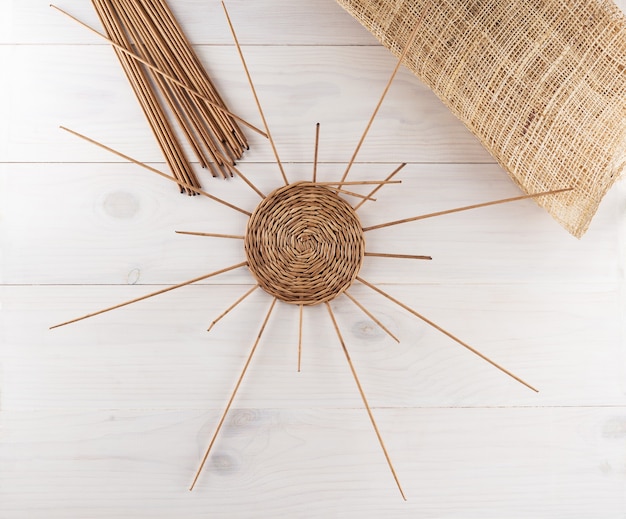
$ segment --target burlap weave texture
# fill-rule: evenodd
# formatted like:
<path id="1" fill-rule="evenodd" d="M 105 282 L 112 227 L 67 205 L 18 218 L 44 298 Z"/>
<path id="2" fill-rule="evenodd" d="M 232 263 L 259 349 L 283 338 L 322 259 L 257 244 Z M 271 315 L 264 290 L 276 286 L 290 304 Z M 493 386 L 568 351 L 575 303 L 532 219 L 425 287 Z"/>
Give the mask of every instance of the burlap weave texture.
<path id="1" fill-rule="evenodd" d="M 612 1 L 605 0 L 336 0 L 397 56 L 402 52 L 416 24 L 422 22 L 404 62 L 449 108 L 476 136 L 519 186 L 528 193 L 571 187 L 574 191 L 536 200 L 576 238 L 585 233 L 604 195 L 621 174 L 626 162 L 626 17 Z"/>

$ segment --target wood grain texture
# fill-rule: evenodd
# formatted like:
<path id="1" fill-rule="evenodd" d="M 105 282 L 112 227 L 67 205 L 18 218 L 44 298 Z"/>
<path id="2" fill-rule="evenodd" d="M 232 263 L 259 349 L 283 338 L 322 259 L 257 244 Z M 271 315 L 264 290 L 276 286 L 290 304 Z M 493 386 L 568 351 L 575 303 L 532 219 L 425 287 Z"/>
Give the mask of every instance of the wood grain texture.
<path id="1" fill-rule="evenodd" d="M 375 39 L 353 22 L 352 18 L 332 1 L 312 2 L 293 2 L 289 0 L 257 0 L 252 4 L 246 0 L 228 0 L 227 6 L 241 40 L 244 45 L 366 45 L 375 45 Z M 50 2 L 39 0 L 6 0 L 0 7 L 0 18 L 3 24 L 0 42 L 11 44 L 63 44 L 86 45 L 101 43 L 83 29 L 72 25 L 59 14 L 48 8 Z M 224 13 L 219 1 L 204 2 L 196 0 L 178 0 L 169 4 L 191 42 L 196 45 L 232 45 L 232 37 L 224 18 Z M 59 6 L 93 26 L 98 27 L 98 18 L 89 3 L 75 0 L 59 2 Z M 270 24 L 275 30 L 267 30 Z"/>
<path id="2" fill-rule="evenodd" d="M 89 283 L 177 283 L 243 260 L 241 242 L 179 235 L 175 230 L 243 234 L 247 217 L 202 197 L 181 197 L 169 182 L 134 165 L 113 163 L 9 164 L 0 164 L 1 200 L 3 215 L 1 232 L 7 251 L 2 260 L 3 282 L 12 284 Z M 619 185 L 609 194 L 588 235 L 581 242 L 569 236 L 530 200 L 402 225 L 366 234 L 366 250 L 404 254 L 429 254 L 434 260 L 424 264 L 367 257 L 363 273 L 376 282 L 395 283 L 489 282 L 618 282 L 624 270 L 619 260 L 622 252 L 624 231 L 624 185 Z M 497 165 L 409 164 L 401 175 L 402 185 L 385 186 L 377 195 L 379 201 L 366 203 L 357 213 L 365 226 L 406 217 L 520 194 Z M 203 176 L 210 193 L 252 211 L 260 198 L 239 180 L 214 180 Z M 251 178 L 266 193 L 281 185 L 280 174 L 274 165 L 251 163 L 243 165 Z M 352 179 L 374 179 L 386 176 L 396 165 L 390 164 L 360 164 Z M 311 164 L 289 164 L 286 171 L 293 181 L 311 178 Z M 342 171 L 336 164 L 320 164 L 320 178 L 331 179 Z M 227 279 L 248 283 L 251 278 L 245 273 L 233 273 Z M 43 218 L 32 211 L 34 207 L 55 218 Z M 13 193 L 28 194 L 23 199 Z"/>
<path id="3" fill-rule="evenodd" d="M 193 494 L 188 493 L 189 474 L 195 467 L 218 416 L 218 411 L 156 411 L 8 412 L 2 416 L 5 439 L 0 447 L 4 460 L 12 466 L 10 479 L 4 470 L 0 475 L 3 491 L 2 509 L 5 517 L 107 518 L 112 517 L 178 517 L 183 510 L 187 516 L 272 517 L 471 517 L 589 517 L 601 513 L 606 517 L 620 517 L 624 504 L 624 416 L 613 409 L 439 409 L 377 410 L 377 415 L 410 497 L 406 503 L 399 500 L 386 472 L 381 454 L 376 450 L 364 411 L 326 408 L 287 410 L 263 409 L 238 409 L 229 419 L 207 473 Z M 485 457 L 487 443 L 490 456 Z"/>
<path id="4" fill-rule="evenodd" d="M 134 155 L 142 161 L 162 161 L 160 153 L 113 51 L 105 45 L 38 45 L 1 48 L 13 78 L 3 97 L 3 112 L 11 114 L 11 129 L 0 150 L 9 162 L 81 162 L 114 160 L 103 152 L 96 153 L 88 147 L 72 145 L 72 138 L 57 130 L 60 123 Z M 246 48 L 246 58 L 282 160 L 286 162 L 312 161 L 312 132 L 316 121 L 323 124 L 320 152 L 320 161 L 347 162 L 394 65 L 394 59 L 384 48 L 364 46 L 336 47 L 327 46 L 253 46 Z M 493 162 L 488 154 L 465 128 L 407 70 L 403 70 L 393 87 L 395 93 L 381 110 L 360 159 L 367 161 L 395 161 L 399 150 L 403 150 L 403 161 L 444 162 Z M 196 50 L 203 61 L 210 64 L 209 70 L 228 106 L 237 106 L 240 116 L 259 127 L 261 122 L 235 50 L 230 47 L 199 46 Z M 251 152 L 245 156 L 247 161 L 273 161 L 273 155 L 263 138 L 255 134 L 249 136 Z M 425 113 L 439 123 L 430 127 L 428 140 L 420 145 L 414 137 L 415 128 L 425 124 Z M 401 100 L 409 94 L 415 99 L 409 109 Z"/>
<path id="5" fill-rule="evenodd" d="M 409 502 L 400 499 L 325 308 L 303 309 L 302 372 L 298 374 L 299 307 L 277 304 L 197 489 L 187 490 L 268 308 L 269 296 L 258 289 L 207 333 L 207 326 L 255 283 L 247 271 L 237 271 L 50 332 L 49 326 L 244 261 L 241 241 L 175 234 L 176 230 L 242 235 L 246 217 L 203 198 L 180 196 L 168 182 L 59 131 L 61 123 L 161 169 L 165 166 L 111 49 L 39 0 L 0 1 L 0 59 L 4 72 L 0 96 L 0 519 L 260 517 L 537 518 L 623 519 L 626 515 L 626 207 L 623 181 L 609 193 L 585 238 L 575 241 L 530 200 L 367 233 L 368 251 L 432 255 L 430 262 L 366 257 L 362 275 L 540 389 L 536 395 L 368 288 L 357 284 L 350 291 L 400 340 L 398 344 L 345 297 L 332 307 Z M 318 180 L 339 179 L 393 67 L 394 59 L 332 0 L 309 2 L 230 0 L 228 4 L 289 180 L 311 179 L 316 121 L 321 123 Z M 386 186 L 358 210 L 364 226 L 520 194 L 506 175 L 457 120 L 407 70 L 401 70 L 350 174 L 350 180 L 383 179 L 403 161 L 402 184 Z M 259 120 L 218 1 L 170 0 L 170 4 L 229 105 L 257 125 Z M 283 182 L 267 142 L 250 134 L 252 149 L 238 165 L 261 190 L 268 193 Z M 218 181 L 199 170 L 204 186 L 213 194 L 251 210 L 259 196 L 237 179 Z M 73 1 L 58 5 L 97 27 L 90 3 Z"/>

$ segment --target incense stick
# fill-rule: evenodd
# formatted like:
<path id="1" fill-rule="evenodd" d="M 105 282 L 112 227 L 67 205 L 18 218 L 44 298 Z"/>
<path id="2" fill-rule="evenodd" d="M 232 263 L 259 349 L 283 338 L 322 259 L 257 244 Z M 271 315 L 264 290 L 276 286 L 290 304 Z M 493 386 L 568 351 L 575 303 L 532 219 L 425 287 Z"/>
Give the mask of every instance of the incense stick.
<path id="1" fill-rule="evenodd" d="M 299 322 L 298 345 L 298 361 L 297 370 L 300 374 L 301 370 L 302 346 L 303 330 L 303 309 L 304 305 L 300 304 L 299 307 Z"/>
<path id="2" fill-rule="evenodd" d="M 354 297 L 346 291 L 343 293 L 360 309 L 374 322 L 385 332 L 393 339 L 398 343 L 401 341 L 386 327 Z"/>
<path id="3" fill-rule="evenodd" d="M 397 486 L 404 500 L 406 501 L 406 497 L 403 491 L 387 450 L 377 425 L 361 384 L 339 328 L 330 304 L 326 301 L 326 305 L 335 330 L 342 347 L 345 356 L 348 363 L 362 400 L 364 404 L 378 440 Z"/>
<path id="4" fill-rule="evenodd" d="M 234 142 L 228 129 L 216 123 L 209 112 L 183 89 L 175 85 L 170 85 L 159 75 L 153 75 L 153 79 L 158 86 L 162 95 L 167 101 L 171 111 L 179 121 L 179 125 L 197 152 L 201 163 L 214 169 L 211 161 L 216 163 L 218 171 L 225 179 L 228 175 L 223 163 L 216 155 L 222 153 L 230 156 L 232 160 L 241 157 L 243 149 Z M 146 3 L 142 6 L 142 1 L 116 0 L 120 7 L 119 11 L 125 27 L 135 42 L 139 42 L 138 51 L 142 53 L 144 58 L 160 69 L 180 78 L 185 78 L 187 67 L 180 61 L 181 49 L 172 45 L 171 38 L 160 30 L 160 20 L 154 20 Z M 211 160 L 206 160 L 207 153 Z"/>
<path id="5" fill-rule="evenodd" d="M 154 72 L 164 77 L 169 81 L 182 88 L 192 95 L 196 97 L 229 117 L 231 117 L 255 132 L 266 138 L 267 134 L 260 129 L 214 101 L 160 69 L 151 64 L 130 50 L 120 45 L 95 29 L 54 4 L 50 4 L 50 7 L 58 11 L 101 38 L 120 51 L 149 68 Z"/>
<path id="6" fill-rule="evenodd" d="M 231 311 L 249 296 L 261 285 L 257 284 L 250 289 L 243 295 L 239 298 L 229 307 L 213 321 L 207 330 L 209 333 L 213 327 L 223 318 Z"/>
<path id="7" fill-rule="evenodd" d="M 391 184 L 401 184 L 401 181 L 396 181 L 384 180 L 380 181 L 373 180 L 369 181 L 346 181 L 342 182 L 340 181 L 336 182 L 332 181 L 320 182 L 312 182 L 313 184 L 323 186 L 347 186 L 356 185 L 354 186 L 363 185 L 377 185 L 380 187 L 378 189 L 384 185 Z"/>
<path id="8" fill-rule="evenodd" d="M 218 435 L 224 423 L 227 414 L 233 402 L 254 354 L 276 303 L 277 298 L 273 298 L 272 303 L 265 318 L 252 348 L 225 409 L 224 410 L 219 422 L 194 478 L 189 490 L 193 490 L 202 471 Z"/>
<path id="9" fill-rule="evenodd" d="M 357 276 L 357 280 L 366 286 L 388 299 L 415 316 L 424 322 L 453 340 L 501 371 L 522 384 L 535 392 L 539 391 L 522 379 L 498 364 L 480 352 L 441 327 L 435 323 L 382 290 L 374 285 Z"/>
<path id="10" fill-rule="evenodd" d="M 395 169 L 385 180 L 385 182 L 389 182 L 392 178 L 406 166 L 406 163 L 403 163 Z M 383 187 L 383 183 L 371 191 L 368 196 L 372 196 L 379 190 Z M 353 208 L 356 212 L 367 200 L 366 198 Z"/>
<path id="11" fill-rule="evenodd" d="M 422 23 L 422 16 L 420 15 L 415 27 L 404 48 L 390 77 L 378 102 L 371 117 L 368 122 L 344 173 L 341 180 L 345 180 L 356 158 L 365 139 L 382 104 L 400 67 L 414 40 Z"/>
<path id="12" fill-rule="evenodd" d="M 188 189 L 193 191 L 223 205 L 248 216 L 251 216 L 251 213 L 241 208 L 212 195 L 201 189 L 186 183 L 180 181 L 148 165 L 88 137 L 61 125 L 60 128 L 74 135 L 114 154 L 146 169 L 164 178 L 182 185 Z"/>
<path id="13" fill-rule="evenodd" d="M 213 176 L 217 176 L 206 153 L 211 154 L 211 147 L 202 131 L 201 124 L 196 115 L 195 111 L 190 105 L 186 92 L 175 85 L 171 85 L 160 75 L 152 73 L 152 79 L 161 92 L 161 97 L 166 103 L 194 152 L 202 167 L 211 167 Z M 160 46 L 155 40 L 155 30 L 152 23 L 138 7 L 137 3 L 131 3 L 126 0 L 116 0 L 119 5 L 119 16 L 123 26 L 144 60 L 151 63 L 154 67 L 173 73 L 173 64 L 177 60 L 170 60 L 165 56 Z M 154 72 L 150 68 L 150 73 Z"/>
<path id="14" fill-rule="evenodd" d="M 339 188 L 331 186 L 326 186 L 330 190 L 337 193 L 341 193 L 345 195 L 354 197 L 366 200 L 375 201 L 377 200 L 374 198 L 368 197 L 367 195 L 363 195 L 359 193 L 354 192 Z"/>
<path id="15" fill-rule="evenodd" d="M 574 188 L 565 188 L 528 195 L 520 196 L 466 206 L 453 209 L 417 216 L 400 220 L 393 221 L 364 228 L 363 231 L 368 231 L 405 223 L 453 213 L 465 211 L 473 209 L 529 199 L 570 191 Z"/>
<path id="16" fill-rule="evenodd" d="M 219 234 L 213 233 L 198 232 L 186 231 L 174 231 L 178 234 L 181 234 L 197 236 L 214 237 L 220 238 L 237 239 L 244 240 L 245 237 L 240 235 Z"/>
<path id="17" fill-rule="evenodd" d="M 234 41 L 251 90 L 260 115 L 272 149 L 284 181 L 285 185 L 289 185 L 282 163 L 280 159 L 263 111 L 255 88 L 253 83 L 240 45 L 225 4 L 222 0 L 222 6 Z"/>
<path id="18" fill-rule="evenodd" d="M 314 150 L 313 173 L 313 179 L 312 177 L 313 182 L 316 182 L 317 176 L 318 154 L 319 147 L 320 127 L 320 122 L 316 123 L 315 139 Z"/>
<path id="19" fill-rule="evenodd" d="M 199 187 L 199 182 L 178 138 L 179 134 L 186 140 L 202 167 L 209 168 L 213 176 L 229 176 L 230 170 L 226 165 L 241 157 L 248 144 L 236 121 L 268 138 L 267 134 L 229 111 L 226 107 L 167 4 L 161 0 L 92 0 L 93 5 L 105 29 L 104 35 L 57 6 L 52 7 L 111 44 L 130 83 L 168 165 L 182 192 L 196 194 L 187 185 Z M 228 156 L 232 160 L 222 160 L 221 156 Z M 177 126 L 177 133 L 172 126 Z"/>
<path id="20" fill-rule="evenodd" d="M 136 1 L 129 5 L 129 0 L 121 0 L 128 6 L 129 10 L 133 8 L 143 21 L 138 26 L 145 25 L 149 30 L 150 38 L 145 39 L 153 43 L 155 50 L 155 55 L 159 54 L 163 55 L 163 66 L 168 67 L 184 83 L 193 85 L 212 97 L 219 105 L 225 106 L 205 71 L 179 25 L 165 2 L 148 2 L 144 0 Z M 232 135 L 237 129 L 236 124 L 221 112 L 217 112 L 201 104 L 193 104 L 190 114 L 198 113 L 199 117 L 197 121 L 199 131 L 203 134 L 208 146 L 217 149 L 224 145 L 224 151 L 235 159 L 240 157 L 243 152 L 243 147 Z M 204 128 L 208 128 L 210 133 L 205 133 Z M 186 99 L 183 94 L 181 100 Z M 243 144 L 247 145 L 243 137 Z"/>
<path id="21" fill-rule="evenodd" d="M 155 91 L 150 85 L 145 72 L 138 64 L 116 49 L 114 49 L 122 67 L 144 112 L 153 133 L 159 145 L 174 176 L 180 181 L 197 187 L 199 184 L 166 116 Z M 120 45 L 130 48 L 131 44 L 128 35 L 112 2 L 107 0 L 92 0 L 93 5 L 107 33 Z M 181 192 L 194 193 L 184 189 L 181 183 L 179 183 Z"/>
<path id="22" fill-rule="evenodd" d="M 407 259 L 428 260 L 432 260 L 432 256 L 418 255 L 411 255 L 397 254 L 383 253 L 365 252 L 364 254 L 365 256 L 374 257 L 392 258 Z"/>
<path id="23" fill-rule="evenodd" d="M 183 56 L 185 64 L 187 63 L 191 74 L 190 79 L 197 81 L 201 90 L 205 91 L 213 97 L 217 103 L 223 106 L 224 102 L 221 98 L 218 92 L 195 52 L 193 51 L 193 47 L 186 37 L 184 32 L 164 0 L 158 0 L 148 5 L 153 8 L 155 20 L 164 21 L 164 30 L 171 35 L 171 39 L 177 42 L 179 53 Z M 223 120 L 232 127 L 232 133 L 244 148 L 247 148 L 247 142 L 245 136 L 234 122 L 228 120 L 223 111 L 218 111 L 216 115 L 216 120 Z"/>
<path id="24" fill-rule="evenodd" d="M 54 329 L 105 313 L 161 294 L 189 285 L 218 275 L 247 265 L 247 262 L 243 262 L 238 264 L 203 275 L 184 282 L 166 288 L 128 301 L 85 315 L 57 325 L 51 326 L 50 329 Z"/>
<path id="25" fill-rule="evenodd" d="M 257 188 L 238 168 L 236 168 L 234 164 L 228 161 L 223 157 L 226 167 L 236 174 L 238 176 L 254 191 L 263 199 L 267 196 Z"/>

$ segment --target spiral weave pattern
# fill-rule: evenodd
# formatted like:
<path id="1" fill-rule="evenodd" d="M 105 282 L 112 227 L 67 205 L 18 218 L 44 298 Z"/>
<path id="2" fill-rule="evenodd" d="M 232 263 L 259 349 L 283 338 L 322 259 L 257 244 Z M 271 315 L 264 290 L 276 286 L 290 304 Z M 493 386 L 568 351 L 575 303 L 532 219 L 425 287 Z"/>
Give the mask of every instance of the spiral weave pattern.
<path id="1" fill-rule="evenodd" d="M 305 182 L 285 186 L 274 191 L 261 202 L 249 219 L 244 242 L 249 268 L 261 287 L 270 294 L 287 303 L 313 305 L 332 300 L 349 287 L 357 276 L 365 253 L 365 240 L 361 224 L 353 208 L 329 188 Z"/>

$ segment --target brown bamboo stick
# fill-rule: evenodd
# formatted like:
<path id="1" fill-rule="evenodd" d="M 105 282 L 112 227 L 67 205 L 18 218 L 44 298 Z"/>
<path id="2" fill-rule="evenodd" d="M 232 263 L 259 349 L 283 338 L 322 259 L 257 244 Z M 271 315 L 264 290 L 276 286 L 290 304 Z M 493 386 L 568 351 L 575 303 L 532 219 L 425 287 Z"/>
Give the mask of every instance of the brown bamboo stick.
<path id="1" fill-rule="evenodd" d="M 165 2 L 149 2 L 144 5 L 154 22 L 156 26 L 163 35 L 163 39 L 169 42 L 176 54 L 180 57 L 179 62 L 180 66 L 183 71 L 182 75 L 188 82 L 196 85 L 209 94 L 215 99 L 217 94 L 204 70 L 183 31 Z"/>
<path id="2" fill-rule="evenodd" d="M 159 0 L 150 4 L 156 13 L 155 20 L 164 21 L 165 26 L 169 27 L 169 31 L 172 35 L 171 41 L 176 41 L 177 45 L 178 53 L 185 56 L 185 62 L 190 64 L 188 68 L 199 81 L 199 85 L 204 89 L 211 94 L 217 103 L 224 106 L 224 102 L 218 92 L 190 43 L 180 25 L 164 0 Z M 248 147 L 247 141 L 240 129 L 233 121 L 226 117 L 224 111 L 218 111 L 215 118 L 223 118 L 225 122 L 231 126 L 233 132 L 244 148 Z"/>
<path id="3" fill-rule="evenodd" d="M 177 59 L 171 59 L 163 49 L 163 44 L 155 36 L 155 30 L 151 21 L 145 14 L 138 2 L 130 2 L 126 0 L 117 0 L 120 7 L 120 13 L 125 19 L 125 27 L 132 35 L 135 42 L 141 42 L 136 46 L 143 55 L 144 60 L 151 63 L 153 67 L 163 70 L 171 75 L 177 63 Z M 171 110 L 178 118 L 180 127 L 186 135 L 192 146 L 200 150 L 199 159 L 203 166 L 208 165 L 209 161 L 204 155 L 203 143 L 198 141 L 201 136 L 197 128 L 197 123 L 192 118 L 188 108 L 185 104 L 185 97 L 181 95 L 183 91 L 177 87 L 166 82 L 163 77 L 154 73 L 150 67 L 150 72 L 161 93 L 167 100 Z"/>
<path id="4" fill-rule="evenodd" d="M 174 231 L 178 234 L 190 235 L 197 236 L 212 237 L 232 239 L 237 239 L 244 240 L 245 238 L 244 236 L 236 235 L 225 234 L 207 233 L 202 232 L 182 231 Z"/>
<path id="5" fill-rule="evenodd" d="M 277 300 L 277 298 L 274 298 L 265 318 L 255 341 L 233 391 L 220 419 L 206 451 L 199 466 L 189 490 L 193 490 L 203 469 L 217 437 L 224 423 L 226 417 L 228 413 L 249 366 L 268 322 Z"/>
<path id="6" fill-rule="evenodd" d="M 223 318 L 242 302 L 256 290 L 260 285 L 256 284 L 243 295 L 240 297 L 211 323 L 211 324 L 207 330 L 209 333 L 215 325 Z"/>
<path id="7" fill-rule="evenodd" d="M 201 93 L 154 66 L 130 50 L 120 45 L 106 36 L 67 12 L 55 5 L 51 4 L 50 7 L 60 12 L 109 43 L 111 45 L 118 50 L 165 78 L 172 83 L 187 91 L 190 94 L 208 104 L 213 108 L 234 119 L 251 130 L 266 138 L 267 134 L 257 127 L 221 106 Z"/>
<path id="8" fill-rule="evenodd" d="M 273 138 L 270 131 L 255 88 L 240 45 L 225 4 L 222 0 L 222 6 L 233 38 L 249 84 L 266 132 L 273 152 L 283 178 L 285 185 L 289 184 Z"/>
<path id="9" fill-rule="evenodd" d="M 210 167 L 213 177 L 217 176 L 214 168 L 210 165 L 211 161 L 206 155 L 205 149 L 206 145 L 204 137 L 198 129 L 198 121 L 194 119 L 189 107 L 185 105 L 185 99 L 181 94 L 185 92 L 173 85 L 168 84 L 162 76 L 154 73 L 149 69 L 152 79 L 158 87 L 162 97 L 177 121 L 181 131 L 190 145 L 202 167 Z M 149 33 L 151 28 L 149 22 L 139 17 L 139 15 L 134 9 L 135 4 L 124 0 L 118 0 L 120 9 L 118 13 L 126 31 L 135 43 L 135 47 L 142 56 L 143 60 L 152 64 L 154 68 L 159 68 L 171 73 L 168 61 L 161 56 L 160 49 L 151 38 Z"/>
<path id="10" fill-rule="evenodd" d="M 323 182 L 311 182 L 315 185 L 326 186 L 348 186 L 371 185 L 377 185 L 380 187 L 378 189 L 384 185 L 391 184 L 401 184 L 401 181 L 394 181 L 386 180 L 378 181 L 375 180 L 371 181 L 355 181 L 335 182 L 331 181 Z"/>
<path id="11" fill-rule="evenodd" d="M 316 125 L 315 138 L 314 151 L 313 174 L 313 181 L 315 184 L 317 177 L 318 154 L 319 148 L 320 126 L 319 121 Z"/>
<path id="12" fill-rule="evenodd" d="M 409 255 L 399 254 L 383 253 L 365 252 L 364 255 L 370 257 L 396 258 L 401 259 L 407 259 L 428 260 L 432 260 L 432 256 L 418 255 Z"/>
<path id="13" fill-rule="evenodd" d="M 136 62 L 132 61 L 125 55 L 115 50 L 121 65 L 127 76 L 150 124 L 150 126 L 175 177 L 183 183 L 199 186 L 197 180 L 180 146 L 160 104 L 143 71 Z M 130 48 L 131 44 L 121 22 L 119 14 L 109 0 L 91 0 L 107 32 L 121 45 Z M 180 190 L 191 194 L 190 190 L 184 190 L 179 181 Z"/>
<path id="14" fill-rule="evenodd" d="M 165 54 L 166 58 L 178 72 L 179 78 L 195 84 L 205 91 L 220 104 L 224 104 L 198 59 L 191 45 L 186 38 L 181 28 L 165 2 L 150 2 L 143 0 L 136 2 L 137 10 L 144 18 L 144 23 L 153 28 L 153 33 L 159 46 Z M 244 148 L 233 135 L 237 128 L 233 121 L 223 117 L 221 112 L 215 113 L 210 109 L 205 110 L 202 105 L 195 106 L 202 115 L 202 119 L 210 128 L 215 137 L 214 145 L 224 144 L 226 155 L 231 154 L 226 150 L 231 149 L 233 159 L 240 158 Z"/>
<path id="15" fill-rule="evenodd" d="M 298 357 L 297 370 L 300 374 L 301 370 L 302 349 L 303 333 L 303 309 L 304 305 L 300 304 L 299 307 L 299 319 L 298 342 Z"/>
<path id="16" fill-rule="evenodd" d="M 343 181 L 345 180 L 356 158 L 380 108 L 390 88 L 392 83 L 396 76 L 405 57 L 418 33 L 418 31 L 422 24 L 422 16 L 420 15 L 415 27 L 400 56 L 396 65 L 372 114 L 361 137 L 341 179 Z"/>
<path id="17" fill-rule="evenodd" d="M 122 303 L 85 315 L 57 325 L 51 326 L 50 329 L 54 329 L 105 313 L 149 298 L 186 286 L 196 282 L 204 280 L 215 276 L 247 265 L 247 262 L 243 262 L 238 264 L 206 274 L 178 284 Z"/>
<path id="18" fill-rule="evenodd" d="M 222 168 L 223 164 L 215 157 L 216 153 L 227 155 L 232 160 L 239 159 L 243 153 L 243 148 L 233 136 L 230 130 L 226 128 L 222 119 L 214 116 L 203 104 L 199 103 L 185 92 L 181 91 L 179 95 L 179 101 L 185 108 L 188 118 L 192 122 L 199 139 L 205 147 L 209 149 L 214 161 L 218 163 L 222 174 L 226 177 L 226 171 Z M 154 54 L 160 54 L 162 63 L 161 68 L 166 68 L 171 74 L 181 78 L 186 77 L 177 58 L 179 54 L 169 46 L 170 42 L 159 37 L 160 34 L 154 26 L 155 22 L 148 18 L 145 22 L 148 27 L 152 29 L 151 35 L 159 52 Z"/>
<path id="19" fill-rule="evenodd" d="M 358 389 L 360 395 L 368 414 L 376 435 L 394 479 L 402 497 L 406 502 L 406 497 L 400 484 L 399 479 L 385 445 L 383 439 L 373 415 L 372 411 L 358 377 L 354 366 L 339 328 L 330 304 L 327 302 L 325 303 L 343 351 Z"/>
<path id="20" fill-rule="evenodd" d="M 343 293 L 360 309 L 387 334 L 398 343 L 400 342 L 398 338 L 386 327 L 354 297 L 346 291 Z"/>
<path id="21" fill-rule="evenodd" d="M 331 186 L 328 186 L 328 189 L 334 192 L 343 194 L 349 196 L 366 200 L 375 201 L 377 200 L 374 198 L 368 197 L 367 195 L 363 195 L 359 193 L 354 192 L 339 188 Z"/>
<path id="22" fill-rule="evenodd" d="M 161 122 L 157 122 L 159 117 L 163 115 L 160 111 L 160 107 L 156 101 L 153 94 L 146 86 L 146 82 L 142 80 L 141 73 L 136 63 L 131 62 L 124 56 L 115 50 L 117 56 L 149 123 L 174 176 L 179 179 L 184 179 L 184 175 L 174 157 L 171 144 L 172 134 L 166 131 Z M 91 1 L 107 33 L 121 44 L 129 46 L 126 36 L 116 12 L 110 3 L 105 0 Z"/>
<path id="23" fill-rule="evenodd" d="M 239 177 L 254 191 L 263 199 L 266 198 L 266 195 L 258 189 L 256 185 L 249 180 L 246 175 L 243 174 L 233 163 L 229 161 L 224 157 L 218 154 L 218 157 L 221 157 L 223 159 L 225 166 Z"/>
<path id="24" fill-rule="evenodd" d="M 514 374 L 495 362 L 474 348 L 443 328 L 408 306 L 393 297 L 379 288 L 359 277 L 355 278 L 363 284 L 388 299 L 426 323 L 451 339 L 473 353 L 487 362 L 505 374 L 519 382 L 533 391 L 538 393 L 538 390 Z"/>
<path id="25" fill-rule="evenodd" d="M 488 202 L 470 205 L 453 209 L 436 212 L 413 217 L 389 222 L 384 223 L 364 228 L 363 231 L 369 231 L 419 220 L 470 210 L 490 206 L 529 199 L 570 191 L 574 188 L 565 188 L 538 193 L 497 200 Z"/>
<path id="26" fill-rule="evenodd" d="M 203 106 L 197 103 L 197 99 L 187 94 L 187 92 L 179 87 L 165 83 L 161 77 L 157 77 L 162 92 L 170 88 L 174 90 L 176 103 L 181 106 L 184 117 L 188 122 L 195 139 L 200 147 L 206 150 L 222 176 L 227 177 L 222 161 L 217 158 L 217 153 L 230 155 L 233 160 L 241 157 L 243 150 L 224 127 L 208 113 L 202 110 Z M 157 67 L 179 78 L 185 78 L 184 68 L 179 58 L 180 52 L 171 45 L 171 40 L 165 37 L 159 29 L 160 21 L 149 16 L 147 5 L 140 2 L 129 2 L 129 0 L 117 0 L 122 2 L 129 16 L 134 19 L 132 27 L 142 32 L 142 39 L 150 49 L 149 55 Z"/>
<path id="27" fill-rule="evenodd" d="M 403 163 L 398 167 L 386 178 L 384 182 L 388 182 L 399 172 L 406 166 L 406 163 Z M 369 193 L 368 196 L 371 197 L 382 188 L 384 184 L 380 184 Z M 368 199 L 364 199 L 358 204 L 353 208 L 356 212 Z"/>
<path id="28" fill-rule="evenodd" d="M 80 138 L 112 153 L 118 156 L 171 181 L 181 184 L 186 188 L 234 210 L 248 216 L 252 215 L 251 213 L 239 207 L 234 205 L 190 184 L 183 183 L 175 178 L 168 175 L 148 165 L 118 151 L 97 141 L 68 128 L 61 126 L 60 128 Z"/>
<path id="29" fill-rule="evenodd" d="M 143 0 L 91 0 L 108 34 L 107 37 L 57 7 L 54 8 L 112 44 L 151 127 L 156 139 L 175 178 L 182 181 L 179 185 L 182 190 L 192 194 L 196 191 L 184 189 L 183 184 L 190 184 L 199 187 L 199 183 L 191 166 L 165 113 L 163 103 L 168 106 L 180 129 L 203 167 L 209 167 L 214 177 L 218 171 L 224 177 L 230 171 L 215 152 L 233 159 L 238 158 L 248 146 L 245 137 L 235 122 L 234 114 L 224 114 L 225 106 L 165 2 L 154 3 Z M 194 83 L 182 80 L 194 77 Z M 198 93 L 206 99 L 201 100 L 197 97 Z M 196 85 L 201 85 L 202 89 L 200 93 Z M 137 52 L 132 52 L 133 44 Z"/>

